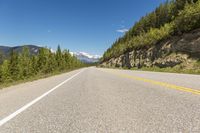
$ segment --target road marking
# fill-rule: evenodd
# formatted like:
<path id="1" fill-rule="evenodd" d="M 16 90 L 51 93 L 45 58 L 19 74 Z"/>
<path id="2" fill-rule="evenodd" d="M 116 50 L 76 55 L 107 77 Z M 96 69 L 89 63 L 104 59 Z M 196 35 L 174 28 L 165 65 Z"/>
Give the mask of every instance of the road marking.
<path id="1" fill-rule="evenodd" d="M 21 113 L 30 107 L 34 104 L 36 103 L 49 94 L 61 86 L 74 78 L 84 71 L 85 70 L 81 70 L 81 71 L 67 79 L 50 90 L 38 97 L 24 106 L 19 109 L 13 113 L 6 117 L 1 120 L 0 121 L 0 127 L 15 117 L 19 114 Z"/>
<path id="2" fill-rule="evenodd" d="M 132 79 L 145 82 L 150 83 L 152 84 L 161 86 L 166 87 L 170 89 L 178 90 L 180 91 L 192 93 L 198 95 L 200 95 L 200 90 L 197 90 L 190 88 L 179 86 L 172 84 L 167 83 L 153 80 L 139 77 L 135 76 L 133 76 L 129 75 L 116 72 L 112 70 L 110 70 L 106 71 L 112 73 L 121 77 Z"/>

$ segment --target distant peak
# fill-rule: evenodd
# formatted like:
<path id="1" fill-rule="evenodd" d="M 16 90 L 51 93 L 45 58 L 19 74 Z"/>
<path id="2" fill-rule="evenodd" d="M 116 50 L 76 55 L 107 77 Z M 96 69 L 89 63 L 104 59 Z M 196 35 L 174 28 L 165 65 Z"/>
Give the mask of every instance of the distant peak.
<path id="1" fill-rule="evenodd" d="M 97 62 L 98 62 L 101 57 L 100 55 L 93 55 L 86 52 L 70 52 L 70 55 L 71 53 L 74 57 L 75 56 L 80 60 L 84 62 L 90 63 Z"/>

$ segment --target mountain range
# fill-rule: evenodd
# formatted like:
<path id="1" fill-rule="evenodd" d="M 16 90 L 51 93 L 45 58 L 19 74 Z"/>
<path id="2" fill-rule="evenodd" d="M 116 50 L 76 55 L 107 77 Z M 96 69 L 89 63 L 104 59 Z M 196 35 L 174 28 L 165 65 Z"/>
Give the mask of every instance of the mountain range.
<path id="1" fill-rule="evenodd" d="M 5 58 L 8 57 L 11 51 L 12 50 L 13 50 L 18 53 L 22 52 L 23 47 L 26 46 L 29 50 L 31 55 L 35 55 L 38 54 L 39 50 L 41 47 L 34 45 L 25 45 L 21 46 L 17 46 L 13 47 L 5 46 L 0 46 L 0 52 Z M 85 52 L 70 52 L 72 55 L 76 57 L 80 60 L 85 63 L 94 63 L 99 61 L 100 57 L 101 56 L 96 55 L 92 55 Z M 50 50 L 54 52 L 56 51 L 52 50 Z"/>
<path id="2" fill-rule="evenodd" d="M 93 63 L 98 62 L 101 57 L 102 56 L 96 55 L 92 55 L 85 52 L 69 52 L 74 56 L 75 56 L 80 60 L 83 62 L 88 63 Z"/>
<path id="3" fill-rule="evenodd" d="M 38 54 L 39 50 L 41 47 L 33 45 L 23 45 L 23 46 L 17 46 L 13 47 L 7 46 L 0 46 L 0 53 L 3 54 L 4 57 L 8 57 L 11 51 L 13 50 L 18 53 L 21 53 L 23 49 L 23 47 L 26 46 L 29 50 L 31 55 L 35 55 Z"/>

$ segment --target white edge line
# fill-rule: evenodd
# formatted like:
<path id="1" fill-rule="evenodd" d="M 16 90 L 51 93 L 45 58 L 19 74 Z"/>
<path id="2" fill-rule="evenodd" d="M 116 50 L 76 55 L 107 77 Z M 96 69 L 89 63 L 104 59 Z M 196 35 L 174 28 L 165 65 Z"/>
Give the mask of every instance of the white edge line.
<path id="1" fill-rule="evenodd" d="M 77 76 L 85 70 L 81 70 L 81 71 L 67 79 L 50 90 L 38 97 L 32 101 L 28 103 L 13 113 L 6 117 L 1 120 L 0 121 L 0 127 L 15 117 L 19 114 L 21 113 L 37 102 L 52 92 L 64 84 Z"/>

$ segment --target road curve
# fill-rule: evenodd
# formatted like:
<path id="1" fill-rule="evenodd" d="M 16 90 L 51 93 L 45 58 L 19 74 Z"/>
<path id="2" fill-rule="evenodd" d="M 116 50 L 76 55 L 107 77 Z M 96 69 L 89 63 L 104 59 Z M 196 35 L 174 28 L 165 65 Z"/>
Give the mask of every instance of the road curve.
<path id="1" fill-rule="evenodd" d="M 111 133 L 131 133 L 136 132 L 141 133 L 145 132 L 150 133 L 162 133 L 193 132 L 200 132 L 200 76 L 196 75 L 179 74 L 152 72 L 136 71 L 109 69 L 91 67 L 77 70 L 71 72 L 48 78 L 13 86 L 2 90 L 0 90 L 0 133 L 20 133 L 18 132 L 28 133 L 34 132 L 35 133 L 75 133 L 79 132 L 84 133 L 104 132 Z"/>

